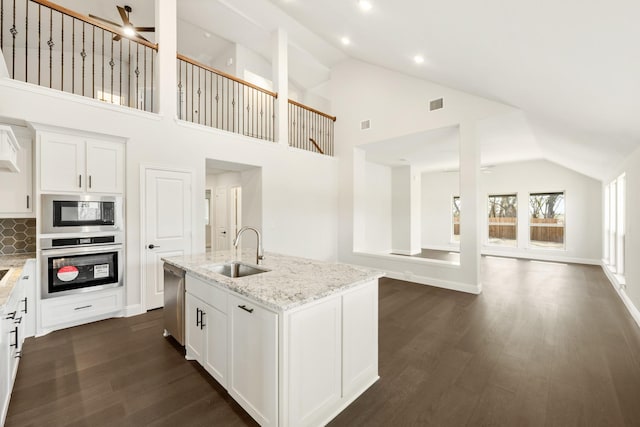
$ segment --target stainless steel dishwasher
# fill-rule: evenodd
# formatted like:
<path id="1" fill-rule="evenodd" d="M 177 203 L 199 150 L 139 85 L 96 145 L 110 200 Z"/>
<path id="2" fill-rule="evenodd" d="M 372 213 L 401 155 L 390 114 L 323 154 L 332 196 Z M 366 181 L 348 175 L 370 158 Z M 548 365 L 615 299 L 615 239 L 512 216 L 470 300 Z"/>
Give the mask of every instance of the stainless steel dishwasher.
<path id="1" fill-rule="evenodd" d="M 164 262 L 164 337 L 171 335 L 179 344 L 184 346 L 185 324 L 185 316 L 184 312 L 185 300 L 185 271 L 177 267 L 170 265 Z"/>

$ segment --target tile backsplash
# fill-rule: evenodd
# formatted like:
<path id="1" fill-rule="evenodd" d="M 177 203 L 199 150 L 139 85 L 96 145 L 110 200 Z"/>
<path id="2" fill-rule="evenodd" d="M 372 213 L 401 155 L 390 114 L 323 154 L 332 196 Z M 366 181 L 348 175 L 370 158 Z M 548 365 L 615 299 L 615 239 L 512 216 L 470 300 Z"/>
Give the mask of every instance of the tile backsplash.
<path id="1" fill-rule="evenodd" d="M 36 220 L 31 217 L 26 219 L 0 219 L 0 255 L 10 255 L 34 252 L 36 251 Z"/>

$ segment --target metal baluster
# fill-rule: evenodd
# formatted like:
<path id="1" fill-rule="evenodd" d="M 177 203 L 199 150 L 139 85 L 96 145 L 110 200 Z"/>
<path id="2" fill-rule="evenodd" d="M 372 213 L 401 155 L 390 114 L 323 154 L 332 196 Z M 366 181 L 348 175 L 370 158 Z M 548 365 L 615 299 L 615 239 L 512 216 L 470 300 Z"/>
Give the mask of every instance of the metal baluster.
<path id="1" fill-rule="evenodd" d="M 120 98 L 119 105 L 122 105 L 123 94 L 122 93 L 122 63 L 123 65 L 122 58 L 122 51 L 123 47 L 122 38 L 118 41 L 119 51 L 119 91 L 118 91 Z"/>
<path id="2" fill-rule="evenodd" d="M 147 87 L 147 53 L 148 47 L 144 45 L 143 50 L 143 111 L 147 111 L 146 95 Z"/>
<path id="3" fill-rule="evenodd" d="M 61 13 L 61 67 L 61 85 L 60 90 L 63 91 L 64 89 L 64 14 Z"/>
<path id="4" fill-rule="evenodd" d="M 0 50 L 3 49 L 4 45 L 4 40 L 3 36 L 4 32 L 4 0 L 0 0 Z"/>
<path id="5" fill-rule="evenodd" d="M 193 94 L 195 84 L 194 75 L 194 68 L 195 68 L 193 64 L 191 64 L 191 87 L 192 85 L 191 94 L 191 111 L 190 109 L 191 117 L 191 122 L 194 122 L 194 92 Z"/>
<path id="6" fill-rule="evenodd" d="M 104 40 L 105 30 L 103 29 L 101 33 L 102 34 L 102 38 L 101 57 L 101 72 L 102 94 L 102 98 L 104 101 L 105 87 L 105 77 L 104 72 L 105 66 L 104 61 L 105 57 L 104 46 Z"/>
<path id="7" fill-rule="evenodd" d="M 15 79 L 15 40 L 17 33 L 17 29 L 15 25 L 16 23 L 16 2 L 17 1 L 13 0 L 13 16 L 12 27 L 10 28 L 10 32 L 12 35 L 12 72 L 11 77 Z"/>
<path id="8" fill-rule="evenodd" d="M 177 61 L 178 73 L 178 95 L 177 99 L 178 107 L 178 118 L 182 120 L 182 90 L 181 92 L 182 84 L 181 72 L 182 64 L 182 60 L 178 59 Z"/>
<path id="9" fill-rule="evenodd" d="M 38 85 L 42 84 L 41 83 L 41 6 L 42 5 L 38 4 Z"/>
<path id="10" fill-rule="evenodd" d="M 150 93 L 151 99 L 151 110 L 153 113 L 154 109 L 154 98 L 153 100 L 154 92 L 154 60 L 155 56 L 154 54 L 155 50 L 151 49 L 150 53 L 151 57 L 151 89 L 150 87 L 151 95 Z"/>
<path id="11" fill-rule="evenodd" d="M 29 4 L 29 0 L 25 0 L 25 77 L 24 81 L 28 83 L 28 33 L 29 35 L 28 28 L 28 24 Z"/>
<path id="12" fill-rule="evenodd" d="M 113 95 L 114 93 L 113 89 L 114 83 L 114 75 L 113 75 L 115 63 L 113 56 L 114 50 L 114 44 L 113 37 L 110 37 L 111 41 L 111 56 L 109 64 L 111 69 L 110 72 L 110 90 L 111 96 L 110 101 L 113 105 L 114 99 Z"/>
<path id="13" fill-rule="evenodd" d="M 197 90 L 198 98 L 198 110 L 197 108 L 198 114 L 198 124 L 201 124 L 201 120 L 200 122 L 201 116 L 201 73 L 202 71 L 200 67 L 198 67 L 198 92 Z"/>
<path id="14" fill-rule="evenodd" d="M 214 73 L 209 73 L 211 91 L 210 98 L 209 96 L 210 102 L 210 126 L 213 127 L 213 83 Z"/>
<path id="15" fill-rule="evenodd" d="M 92 26 L 92 92 L 91 97 L 94 98 L 96 93 L 95 90 L 95 30 L 96 26 Z"/>
<path id="16" fill-rule="evenodd" d="M 76 94 L 75 93 L 75 18 L 72 17 L 72 57 L 71 55 L 72 61 L 72 93 Z"/>
<path id="17" fill-rule="evenodd" d="M 206 127 L 207 123 L 207 76 L 208 72 L 207 70 L 203 70 L 204 74 L 204 124 Z"/>
<path id="18" fill-rule="evenodd" d="M 49 47 L 50 51 L 49 60 L 49 87 L 52 88 L 52 49 L 54 44 L 52 38 L 53 19 L 52 18 L 53 11 L 54 10 L 50 9 L 50 37 L 47 43 Z"/>
<path id="19" fill-rule="evenodd" d="M 136 75 L 136 86 L 135 97 L 136 107 L 134 108 L 140 109 L 139 100 L 138 102 L 139 90 L 139 76 L 140 72 L 139 67 L 139 45 L 140 44 L 136 43 L 136 68 L 134 72 Z"/>

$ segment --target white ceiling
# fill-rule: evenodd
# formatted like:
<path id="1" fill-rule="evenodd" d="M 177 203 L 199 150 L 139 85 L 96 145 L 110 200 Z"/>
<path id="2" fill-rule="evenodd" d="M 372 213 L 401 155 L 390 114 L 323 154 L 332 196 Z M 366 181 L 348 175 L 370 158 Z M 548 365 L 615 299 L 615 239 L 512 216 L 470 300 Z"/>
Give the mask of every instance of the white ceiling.
<path id="1" fill-rule="evenodd" d="M 451 1 L 411 0 L 371 0 L 374 9 L 367 13 L 360 11 L 355 0 L 181 0 L 177 3 L 179 24 L 188 29 L 179 34 L 179 46 L 193 46 L 193 55 L 213 56 L 228 43 L 237 42 L 267 58 L 271 57 L 271 35 L 279 26 L 287 31 L 290 45 L 289 56 L 290 76 L 298 86 L 309 89 L 326 83 L 333 65 L 351 57 L 518 107 L 522 112 L 493 118 L 478 126 L 483 149 L 483 164 L 543 157 L 601 180 L 640 144 L 640 51 L 636 45 L 640 37 L 640 2 L 634 0 L 590 1 L 550 1 L 457 0 Z M 92 13 L 118 22 L 116 1 L 59 0 L 60 4 L 83 13 Z M 134 9 L 130 19 L 137 25 L 153 25 L 154 0 L 125 0 Z M 199 31 L 209 31 L 217 39 L 207 46 Z M 427 59 L 423 65 L 413 64 L 412 57 L 420 53 Z M 341 36 L 348 36 L 352 42 L 347 48 L 340 44 Z"/>

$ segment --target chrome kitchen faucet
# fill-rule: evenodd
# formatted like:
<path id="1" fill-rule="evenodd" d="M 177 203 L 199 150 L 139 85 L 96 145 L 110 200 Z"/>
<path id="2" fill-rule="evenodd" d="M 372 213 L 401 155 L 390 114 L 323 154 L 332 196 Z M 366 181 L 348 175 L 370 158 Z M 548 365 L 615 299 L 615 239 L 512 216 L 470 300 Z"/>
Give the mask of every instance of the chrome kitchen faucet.
<path id="1" fill-rule="evenodd" d="M 233 242 L 233 246 L 237 249 L 238 244 L 242 233 L 247 230 L 252 230 L 256 233 L 257 237 L 257 243 L 256 264 L 259 265 L 260 261 L 264 259 L 262 240 L 260 232 L 256 228 L 249 226 L 245 226 L 240 229 L 237 234 Z"/>

